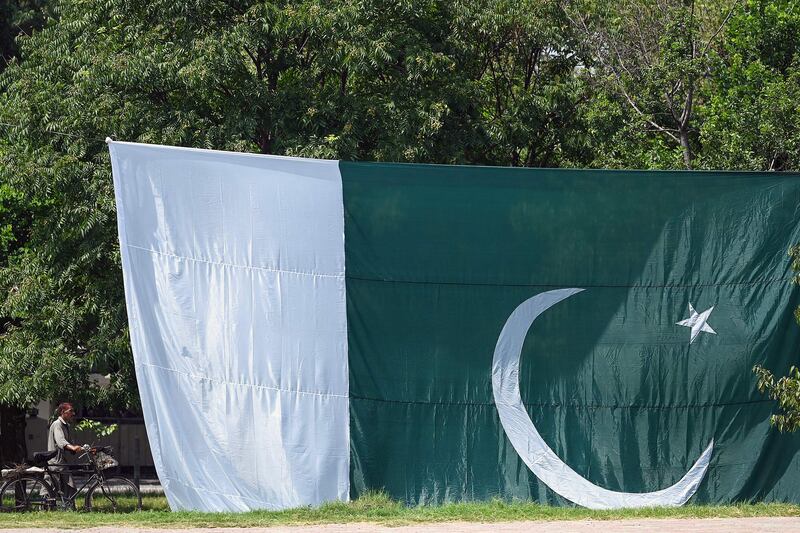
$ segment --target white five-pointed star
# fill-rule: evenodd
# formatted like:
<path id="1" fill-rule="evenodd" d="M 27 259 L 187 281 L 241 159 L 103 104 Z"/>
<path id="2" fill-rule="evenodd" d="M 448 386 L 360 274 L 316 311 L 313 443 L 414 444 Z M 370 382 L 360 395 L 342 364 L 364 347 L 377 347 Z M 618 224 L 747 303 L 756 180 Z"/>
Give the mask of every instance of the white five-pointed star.
<path id="1" fill-rule="evenodd" d="M 698 314 L 690 302 L 689 307 L 690 317 L 675 324 L 691 328 L 690 337 L 690 344 L 694 341 L 701 331 L 706 333 L 717 334 L 707 323 L 709 317 L 715 306 L 713 306 L 703 312 Z"/>

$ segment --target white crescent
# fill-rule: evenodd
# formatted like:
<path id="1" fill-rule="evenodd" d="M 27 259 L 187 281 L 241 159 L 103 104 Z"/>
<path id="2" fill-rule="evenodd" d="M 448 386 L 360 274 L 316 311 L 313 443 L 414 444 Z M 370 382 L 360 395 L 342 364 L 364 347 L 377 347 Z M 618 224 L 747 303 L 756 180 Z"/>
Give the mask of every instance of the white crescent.
<path id="1" fill-rule="evenodd" d="M 551 489 L 571 502 L 592 509 L 634 508 L 660 506 L 679 506 L 685 504 L 697 489 L 707 470 L 714 446 L 713 439 L 688 472 L 675 484 L 662 490 L 646 493 L 629 493 L 612 491 L 595 485 L 577 473 L 559 458 L 544 441 L 529 416 L 521 398 L 519 386 L 519 367 L 522 348 L 529 329 L 536 318 L 551 306 L 583 290 L 576 288 L 566 288 L 541 293 L 523 302 L 511 314 L 501 332 L 494 353 L 492 372 L 492 381 L 494 398 L 503 428 L 516 451 L 533 473 Z"/>

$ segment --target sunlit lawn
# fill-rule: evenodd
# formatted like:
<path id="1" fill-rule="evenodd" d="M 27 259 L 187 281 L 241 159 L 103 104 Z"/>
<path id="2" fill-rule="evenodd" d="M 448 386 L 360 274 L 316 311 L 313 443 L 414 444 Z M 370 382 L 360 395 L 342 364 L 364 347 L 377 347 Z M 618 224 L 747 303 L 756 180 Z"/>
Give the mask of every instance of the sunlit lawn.
<path id="1" fill-rule="evenodd" d="M 17 527 L 46 527 L 71 528 L 110 525 L 162 527 L 243 527 L 360 522 L 371 522 L 387 525 L 397 525 L 428 522 L 468 521 L 473 522 L 494 522 L 528 520 L 565 520 L 590 519 L 599 520 L 637 518 L 690 518 L 780 516 L 800 516 L 800 506 L 788 504 L 769 504 L 714 506 L 687 506 L 669 509 L 663 508 L 611 511 L 591 511 L 581 508 L 553 507 L 521 502 L 510 503 L 499 501 L 451 504 L 436 506 L 407 507 L 379 493 L 367 495 L 351 503 L 330 503 L 318 508 L 301 508 L 276 512 L 262 511 L 243 513 L 170 512 L 163 496 L 143 495 L 143 511 L 115 513 L 62 511 L 0 514 L 0 528 Z"/>

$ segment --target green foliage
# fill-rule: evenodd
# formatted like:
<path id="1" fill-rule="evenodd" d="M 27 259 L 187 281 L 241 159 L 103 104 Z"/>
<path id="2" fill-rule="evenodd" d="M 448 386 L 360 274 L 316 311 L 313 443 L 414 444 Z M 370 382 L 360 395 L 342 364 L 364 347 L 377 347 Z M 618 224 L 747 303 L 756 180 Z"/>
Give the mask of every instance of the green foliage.
<path id="1" fill-rule="evenodd" d="M 19 207 L 22 200 L 21 194 L 5 184 L 0 184 L 0 257 L 7 257 L 14 246 L 19 240 L 18 233 L 22 224 L 18 217 L 23 216 L 26 210 Z"/>
<path id="2" fill-rule="evenodd" d="M 78 430 L 91 432 L 95 435 L 97 439 L 109 436 L 115 432 L 118 428 L 118 424 L 107 424 L 89 419 L 83 419 L 76 427 Z"/>
<path id="3" fill-rule="evenodd" d="M 477 112 L 465 125 L 471 127 L 476 137 L 470 140 L 481 144 L 470 147 L 470 153 L 461 161 L 476 163 L 542 167 L 580 164 L 584 156 L 581 117 L 582 105 L 588 98 L 588 92 L 580 77 L 573 75 L 579 64 L 579 55 L 575 52 L 577 41 L 565 13 L 557 3 L 538 0 L 497 0 L 459 1 L 453 4 L 452 45 L 457 52 L 455 89 L 470 99 Z"/>
<path id="4" fill-rule="evenodd" d="M 692 168 L 698 151 L 696 111 L 704 103 L 700 93 L 708 83 L 707 74 L 719 35 L 738 5 L 734 0 L 715 2 L 691 0 L 667 0 L 656 2 L 645 2 L 641 0 L 622 0 L 610 3 L 593 0 L 571 0 L 568 10 L 573 24 L 584 37 L 583 44 L 589 74 L 595 87 L 608 98 L 618 101 L 625 116 L 624 122 L 617 132 L 608 132 L 603 143 L 607 148 L 599 150 L 598 165 L 640 168 Z"/>
<path id="5" fill-rule="evenodd" d="M 704 149 L 702 165 L 707 168 L 736 168 L 750 170 L 797 170 L 800 162 L 800 52 L 800 3 L 790 0 L 748 0 L 731 20 L 727 28 L 725 43 L 714 63 L 714 82 L 707 91 L 708 105 L 701 110 L 705 120 L 700 134 Z"/>
<path id="6" fill-rule="evenodd" d="M 770 399 L 777 400 L 781 413 L 771 415 L 771 424 L 775 426 L 782 432 L 791 432 L 800 428 L 800 369 L 794 366 L 790 367 L 789 374 L 776 379 L 772 372 L 760 366 L 755 366 L 753 370 L 758 378 L 758 390 L 769 395 Z"/>
<path id="7" fill-rule="evenodd" d="M 15 42 L 16 37 L 22 34 L 29 34 L 36 29 L 40 28 L 44 21 L 47 4 L 46 0 L 3 0 L 0 4 L 0 73 L 4 70 L 7 64 L 18 55 L 18 49 Z"/>

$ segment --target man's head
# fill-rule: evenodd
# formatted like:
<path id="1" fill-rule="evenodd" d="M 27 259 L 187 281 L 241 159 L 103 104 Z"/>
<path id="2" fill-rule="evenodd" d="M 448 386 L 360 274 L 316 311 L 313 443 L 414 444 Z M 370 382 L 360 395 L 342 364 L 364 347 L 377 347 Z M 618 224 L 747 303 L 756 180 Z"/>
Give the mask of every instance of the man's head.
<path id="1" fill-rule="evenodd" d="M 74 418 L 75 414 L 74 408 L 72 404 L 68 402 L 65 402 L 58 405 L 57 410 L 58 415 L 66 422 L 70 422 Z"/>

